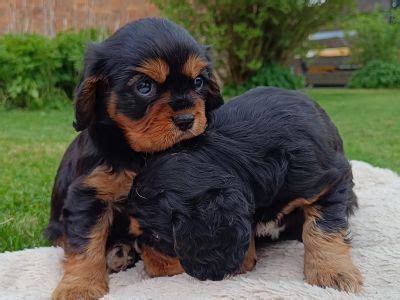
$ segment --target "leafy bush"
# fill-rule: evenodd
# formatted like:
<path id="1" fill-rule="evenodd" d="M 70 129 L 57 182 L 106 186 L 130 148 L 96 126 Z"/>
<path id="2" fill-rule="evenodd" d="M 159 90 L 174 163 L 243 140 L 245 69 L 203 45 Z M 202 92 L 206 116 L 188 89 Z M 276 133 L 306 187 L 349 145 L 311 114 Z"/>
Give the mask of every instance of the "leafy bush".
<path id="1" fill-rule="evenodd" d="M 322 27 L 341 17 L 344 10 L 352 7 L 354 0 L 331 0 L 319 1 L 301 0 L 293 1 L 271 0 L 218 0 L 214 1 L 194 0 L 152 0 L 163 14 L 185 27 L 198 39 L 203 43 L 212 46 L 217 54 L 215 59 L 217 72 L 220 78 L 226 83 L 238 85 L 242 84 L 259 71 L 263 65 L 274 63 L 285 65 L 292 59 L 294 53 L 307 39 L 310 34 L 317 31 Z"/>
<path id="2" fill-rule="evenodd" d="M 59 94 L 55 87 L 56 81 L 54 74 L 61 63 L 57 58 L 57 49 L 49 38 L 33 34 L 31 35 L 5 35 L 0 38 L 0 88 L 7 105 L 11 106 L 37 108 L 43 107 L 45 103 L 52 101 L 52 97 Z"/>
<path id="3" fill-rule="evenodd" d="M 400 11 L 396 12 L 394 9 L 391 14 L 380 12 L 379 11 L 367 14 L 361 14 L 356 17 L 354 21 L 353 19 L 348 26 L 356 31 L 356 35 L 352 39 L 351 52 L 352 50 L 352 56 L 355 62 L 364 65 L 376 60 L 389 63 L 396 63 L 400 62 Z"/>
<path id="4" fill-rule="evenodd" d="M 35 34 L 9 34 L 0 36 L 0 100 L 6 108 L 16 107 L 34 109 L 46 107 L 55 108 L 62 106 L 67 100 L 72 98 L 74 88 L 78 81 L 81 70 L 85 48 L 89 40 L 98 40 L 106 35 L 103 31 L 89 30 L 78 32 L 67 32 L 59 33 L 54 39 Z"/>
<path id="5" fill-rule="evenodd" d="M 348 87 L 355 88 L 400 88 L 400 64 L 393 64 L 380 61 L 373 61 L 368 64 L 360 70 L 354 73 L 348 84 Z"/>
<path id="6" fill-rule="evenodd" d="M 242 93 L 249 89 L 259 86 L 271 86 L 284 88 L 291 89 L 299 89 L 304 87 L 305 83 L 304 78 L 293 73 L 291 69 L 280 66 L 276 64 L 271 64 L 263 67 L 253 76 L 242 85 L 236 86 L 232 85 L 228 85 L 224 87 L 224 94 L 229 97 L 237 95 Z"/>

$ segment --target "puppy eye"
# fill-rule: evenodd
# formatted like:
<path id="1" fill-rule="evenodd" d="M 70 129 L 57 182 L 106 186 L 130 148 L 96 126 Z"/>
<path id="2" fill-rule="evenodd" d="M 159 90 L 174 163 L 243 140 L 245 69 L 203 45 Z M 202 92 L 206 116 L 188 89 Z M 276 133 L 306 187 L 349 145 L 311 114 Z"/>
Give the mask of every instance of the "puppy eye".
<path id="1" fill-rule="evenodd" d="M 197 91 L 201 89 L 203 87 L 203 83 L 204 81 L 202 76 L 199 76 L 195 78 L 194 81 L 194 86 Z"/>
<path id="2" fill-rule="evenodd" d="M 145 78 L 137 82 L 136 86 L 136 90 L 139 95 L 144 96 L 149 96 L 152 92 L 154 88 L 154 82 L 148 78 Z"/>

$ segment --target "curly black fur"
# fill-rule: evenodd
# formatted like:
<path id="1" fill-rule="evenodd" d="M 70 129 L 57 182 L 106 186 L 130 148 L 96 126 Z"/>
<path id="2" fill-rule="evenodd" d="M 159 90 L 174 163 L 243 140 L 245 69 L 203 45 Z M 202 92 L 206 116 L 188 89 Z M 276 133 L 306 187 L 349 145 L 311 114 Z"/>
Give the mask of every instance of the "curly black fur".
<path id="1" fill-rule="evenodd" d="M 207 131 L 202 135 L 148 159 L 146 166 L 135 180 L 129 198 L 130 213 L 138 222 L 143 233 L 138 239 L 139 245 L 148 245 L 170 256 L 178 257 L 185 271 L 189 274 L 200 279 L 219 280 L 239 270 L 257 223 L 273 220 L 286 204 L 299 197 L 309 198 L 329 189 L 318 201 L 323 217 L 318 224 L 322 231 L 337 232 L 347 228 L 349 215 L 356 205 L 356 198 L 352 190 L 353 184 L 350 164 L 344 155 L 342 141 L 336 128 L 322 108 L 302 93 L 274 88 L 256 88 L 232 100 L 214 112 Z M 286 237 L 301 239 L 299 227 L 304 220 L 299 216 L 288 229 L 294 231 Z"/>

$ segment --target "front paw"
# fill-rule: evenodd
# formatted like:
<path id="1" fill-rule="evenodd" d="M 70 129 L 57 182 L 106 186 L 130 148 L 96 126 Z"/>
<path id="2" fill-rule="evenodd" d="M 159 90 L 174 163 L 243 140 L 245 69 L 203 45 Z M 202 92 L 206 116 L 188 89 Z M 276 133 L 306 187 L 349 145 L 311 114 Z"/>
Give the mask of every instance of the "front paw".
<path id="1" fill-rule="evenodd" d="M 52 298 L 54 300 L 75 300 L 79 299 L 86 300 L 98 299 L 104 296 L 108 291 L 108 287 L 106 283 L 101 284 L 99 283 L 92 283 L 88 282 L 85 286 L 81 285 L 65 284 L 61 282 L 57 288 L 53 291 Z"/>
<path id="2" fill-rule="evenodd" d="M 329 287 L 337 289 L 341 291 L 352 293 L 357 293 L 361 292 L 363 281 L 362 276 L 358 268 L 352 265 L 353 266 L 344 266 L 343 268 L 335 267 L 321 269 L 319 268 L 313 268 L 305 269 L 305 274 L 306 280 L 309 284 L 324 287 Z"/>
<path id="3" fill-rule="evenodd" d="M 126 269 L 134 266 L 137 260 L 136 254 L 132 246 L 127 244 L 117 244 L 111 248 L 107 253 L 107 268 L 109 273 L 114 273 L 126 270 Z"/>

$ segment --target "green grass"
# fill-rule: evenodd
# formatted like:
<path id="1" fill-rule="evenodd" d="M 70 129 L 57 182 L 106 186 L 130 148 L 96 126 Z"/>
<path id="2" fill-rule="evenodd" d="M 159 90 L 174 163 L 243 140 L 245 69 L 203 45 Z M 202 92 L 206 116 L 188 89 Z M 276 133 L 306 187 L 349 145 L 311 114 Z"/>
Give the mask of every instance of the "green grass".
<path id="1" fill-rule="evenodd" d="M 50 194 L 57 167 L 66 147 L 75 135 L 71 125 L 73 117 L 71 109 L 61 111 L 33 112 L 23 111 L 0 111 L 0 252 L 39 246 L 48 244 L 42 237 L 42 232 L 48 219 Z M 306 91 L 326 109 L 338 127 L 344 139 L 346 151 L 350 159 L 363 160 L 378 166 L 400 171 L 400 90 L 384 90 L 380 91 L 335 89 L 315 89 Z"/>
<path id="2" fill-rule="evenodd" d="M 71 125 L 72 121 L 72 110 L 64 111 L 35 112 L 19 111 L 0 111 L 0 213 L 0 252 L 7 250 L 13 250 L 46 245 L 46 241 L 42 238 L 42 232 L 48 219 L 49 211 L 49 202 L 53 179 L 60 160 L 68 144 L 72 140 L 74 133 Z"/>
<path id="3" fill-rule="evenodd" d="M 338 89 L 312 89 L 307 91 L 310 96 L 318 101 L 321 105 L 328 113 L 338 128 L 344 140 L 345 150 L 349 159 L 360 160 L 366 161 L 374 165 L 392 169 L 400 174 L 400 90 L 360 90 Z"/>

